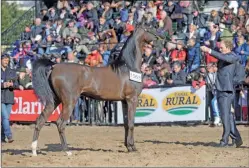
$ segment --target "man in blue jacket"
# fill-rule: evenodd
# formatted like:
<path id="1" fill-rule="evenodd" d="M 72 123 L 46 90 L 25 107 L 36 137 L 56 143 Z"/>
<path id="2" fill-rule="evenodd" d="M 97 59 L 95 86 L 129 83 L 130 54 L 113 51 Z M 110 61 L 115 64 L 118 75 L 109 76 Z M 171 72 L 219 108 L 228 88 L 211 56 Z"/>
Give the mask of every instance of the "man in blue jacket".
<path id="1" fill-rule="evenodd" d="M 245 66 L 246 66 L 247 60 L 249 57 L 249 46 L 246 41 L 244 37 L 245 36 L 239 36 L 238 39 L 238 41 L 233 51 L 234 51 L 239 58 L 242 65 Z"/>
<path id="2" fill-rule="evenodd" d="M 239 58 L 232 52 L 231 51 L 233 47 L 232 41 L 224 40 L 222 41 L 221 42 L 220 49 L 221 53 L 215 51 L 205 46 L 202 46 L 201 49 L 203 52 L 207 52 L 216 58 L 219 59 L 218 63 L 218 67 L 217 78 L 215 83 L 217 91 L 217 97 L 218 105 L 220 112 L 221 119 L 223 124 L 223 133 L 222 138 L 220 141 L 219 147 L 224 147 L 228 146 L 229 137 L 230 135 L 233 141 L 236 145 L 236 147 L 240 147 L 243 144 L 239 131 L 237 130 L 233 114 L 231 112 L 231 108 L 232 102 L 234 98 L 234 79 L 236 68 L 236 64 L 239 60 Z"/>
<path id="3" fill-rule="evenodd" d="M 1 57 L 1 119 L 2 123 L 1 136 L 1 140 L 2 142 L 6 142 L 5 139 L 7 137 L 9 143 L 13 142 L 12 133 L 10 128 L 9 119 L 12 107 L 12 106 L 14 103 L 14 91 L 13 93 L 14 88 L 18 88 L 19 86 L 17 82 L 17 77 L 16 72 L 8 67 L 10 59 L 8 55 L 7 56 L 6 54 Z M 22 85 L 21 87 L 20 85 L 20 89 L 23 89 Z"/>

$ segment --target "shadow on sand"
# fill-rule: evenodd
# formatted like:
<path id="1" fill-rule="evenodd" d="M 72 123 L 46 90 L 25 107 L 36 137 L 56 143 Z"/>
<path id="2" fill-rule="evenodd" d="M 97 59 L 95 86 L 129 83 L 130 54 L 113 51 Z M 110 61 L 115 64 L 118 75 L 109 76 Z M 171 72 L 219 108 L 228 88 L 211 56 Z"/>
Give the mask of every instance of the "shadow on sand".
<path id="1" fill-rule="evenodd" d="M 161 144 L 178 144 L 186 146 L 201 146 L 212 147 L 216 147 L 220 144 L 219 143 L 213 142 L 198 142 L 200 141 L 194 142 L 178 142 L 180 141 L 172 142 L 161 141 L 155 140 L 145 140 L 142 142 L 136 142 L 139 143 L 146 143 Z M 240 148 L 249 148 L 249 147 L 245 146 L 241 146 Z M 230 145 L 229 143 L 229 147 L 232 147 L 231 143 Z"/>
<path id="2" fill-rule="evenodd" d="M 38 149 L 37 152 L 38 155 L 46 155 L 47 152 L 63 152 L 62 149 L 61 144 L 45 144 L 46 148 Z M 114 151 L 110 149 L 106 149 L 98 148 L 100 149 L 88 148 L 81 148 L 69 147 L 69 150 L 72 151 L 85 151 L 102 152 L 111 152 L 126 153 L 124 149 L 124 151 L 122 150 Z M 14 155 L 18 155 L 27 156 L 27 152 L 28 153 L 29 153 L 28 155 L 31 155 L 31 149 L 29 150 L 10 149 L 5 149 L 7 150 L 2 150 L 2 153 L 4 154 Z"/>

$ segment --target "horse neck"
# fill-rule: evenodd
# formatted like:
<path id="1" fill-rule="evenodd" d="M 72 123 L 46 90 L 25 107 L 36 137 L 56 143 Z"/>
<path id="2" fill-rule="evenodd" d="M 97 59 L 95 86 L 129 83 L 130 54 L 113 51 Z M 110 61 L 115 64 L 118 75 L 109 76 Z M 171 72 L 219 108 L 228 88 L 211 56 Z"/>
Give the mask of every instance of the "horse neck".
<path id="1" fill-rule="evenodd" d="M 134 63 L 135 69 L 136 71 L 141 72 L 142 60 L 142 49 L 144 44 L 143 40 L 144 41 L 143 37 L 142 35 L 138 35 L 140 36 L 136 37 L 135 41 L 136 49 L 136 62 Z"/>

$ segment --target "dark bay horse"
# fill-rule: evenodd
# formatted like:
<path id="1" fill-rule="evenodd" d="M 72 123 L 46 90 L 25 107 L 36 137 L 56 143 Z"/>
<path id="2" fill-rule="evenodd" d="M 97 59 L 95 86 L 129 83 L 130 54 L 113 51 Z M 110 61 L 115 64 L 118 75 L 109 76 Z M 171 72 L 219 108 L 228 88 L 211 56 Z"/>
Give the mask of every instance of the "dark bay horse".
<path id="1" fill-rule="evenodd" d="M 127 40 L 118 58 L 107 67 L 92 67 L 71 63 L 67 63 L 55 64 L 49 60 L 45 59 L 41 59 L 34 62 L 33 66 L 32 79 L 34 91 L 41 102 L 46 106 L 37 119 L 33 137 L 33 141 L 31 146 L 34 157 L 36 156 L 37 142 L 40 130 L 54 110 L 62 102 L 62 111 L 56 123 L 63 150 L 69 155 L 72 155 L 68 148 L 64 131 L 65 131 L 66 124 L 70 117 L 77 100 L 80 94 L 94 99 L 110 101 L 122 101 L 125 135 L 125 141 L 124 143 L 129 152 L 136 151 L 134 143 L 134 137 L 133 133 L 134 129 L 134 117 L 136 110 L 138 97 L 142 90 L 142 80 L 138 77 L 142 77 L 141 70 L 140 71 L 142 60 L 142 51 L 144 43 L 156 40 L 159 37 L 156 33 L 141 26 L 138 26 L 133 33 Z M 133 78 L 129 75 L 133 74 Z M 47 72 L 49 68 L 50 73 Z"/>

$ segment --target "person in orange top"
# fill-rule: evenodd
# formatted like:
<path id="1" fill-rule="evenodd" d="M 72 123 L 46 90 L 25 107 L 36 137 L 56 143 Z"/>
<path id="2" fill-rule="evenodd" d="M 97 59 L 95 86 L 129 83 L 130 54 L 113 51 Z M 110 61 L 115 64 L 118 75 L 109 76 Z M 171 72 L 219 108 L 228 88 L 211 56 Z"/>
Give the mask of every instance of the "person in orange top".
<path id="1" fill-rule="evenodd" d="M 187 54 L 185 49 L 183 48 L 184 46 L 184 42 L 182 41 L 178 41 L 177 44 L 177 48 L 172 51 L 171 54 L 171 58 L 172 62 L 178 61 L 182 64 L 185 63 L 186 57 Z"/>
<path id="2" fill-rule="evenodd" d="M 192 87 L 197 90 L 199 89 L 206 84 L 205 79 L 204 81 L 204 76 L 202 74 L 198 74 L 198 80 L 193 80 L 192 83 Z"/>
<path id="3" fill-rule="evenodd" d="M 93 67 L 99 67 L 103 64 L 103 60 L 101 55 L 98 51 L 98 47 L 94 46 L 93 46 L 90 54 L 86 57 L 85 62 L 86 65 Z"/>

